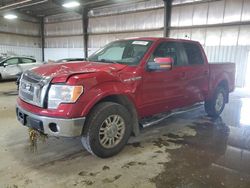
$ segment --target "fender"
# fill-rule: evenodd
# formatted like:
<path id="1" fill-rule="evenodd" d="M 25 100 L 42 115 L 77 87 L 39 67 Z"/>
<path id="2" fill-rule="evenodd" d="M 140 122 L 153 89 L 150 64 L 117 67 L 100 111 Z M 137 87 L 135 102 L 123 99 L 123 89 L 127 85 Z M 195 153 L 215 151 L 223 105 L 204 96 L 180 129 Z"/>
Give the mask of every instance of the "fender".
<path id="1" fill-rule="evenodd" d="M 83 95 L 82 98 L 81 103 L 85 103 L 84 107 L 81 112 L 81 116 L 86 116 L 95 105 L 105 98 L 109 96 L 118 95 L 126 96 L 134 105 L 137 111 L 137 106 L 135 100 L 134 89 L 127 85 L 120 82 L 104 82 L 106 83 L 102 83 L 95 86 L 86 92 L 86 95 Z"/>
<path id="2" fill-rule="evenodd" d="M 139 126 L 138 113 L 138 109 L 135 101 L 135 97 L 134 95 L 135 89 L 129 85 L 124 84 L 120 82 L 104 82 L 106 83 L 99 84 L 94 87 L 90 90 L 88 92 L 88 96 L 84 96 L 84 101 L 81 101 L 86 104 L 82 109 L 81 114 L 82 117 L 87 117 L 91 110 L 92 109 L 93 109 L 95 105 L 104 100 L 109 98 L 110 101 L 114 101 L 111 99 L 114 97 L 119 100 L 119 104 L 120 103 L 126 107 L 130 113 L 132 118 L 132 132 L 134 136 L 138 136 L 139 134 Z"/>

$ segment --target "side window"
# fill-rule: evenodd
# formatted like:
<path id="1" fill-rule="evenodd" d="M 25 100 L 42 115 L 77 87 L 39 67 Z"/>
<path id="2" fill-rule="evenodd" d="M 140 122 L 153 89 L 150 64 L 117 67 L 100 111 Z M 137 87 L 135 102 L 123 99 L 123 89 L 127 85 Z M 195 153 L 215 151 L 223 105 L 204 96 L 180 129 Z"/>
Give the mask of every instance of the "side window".
<path id="1" fill-rule="evenodd" d="M 12 58 L 7 60 L 6 59 L 5 64 L 10 65 L 15 65 L 19 63 L 18 58 Z"/>
<path id="2" fill-rule="evenodd" d="M 154 61 L 154 58 L 161 57 L 171 57 L 174 61 L 174 66 L 179 66 L 183 65 L 183 62 L 180 57 L 180 50 L 178 45 L 174 42 L 163 42 L 162 44 L 161 42 L 151 56 L 149 61 L 151 62 Z"/>
<path id="3" fill-rule="evenodd" d="M 25 58 L 21 58 L 21 63 L 23 64 L 27 64 L 34 63 L 37 61 L 35 59 Z"/>
<path id="4" fill-rule="evenodd" d="M 202 53 L 199 46 L 195 44 L 189 43 L 182 43 L 183 47 L 186 52 L 187 60 L 189 65 L 195 65 L 204 64 L 204 60 L 203 59 Z"/>

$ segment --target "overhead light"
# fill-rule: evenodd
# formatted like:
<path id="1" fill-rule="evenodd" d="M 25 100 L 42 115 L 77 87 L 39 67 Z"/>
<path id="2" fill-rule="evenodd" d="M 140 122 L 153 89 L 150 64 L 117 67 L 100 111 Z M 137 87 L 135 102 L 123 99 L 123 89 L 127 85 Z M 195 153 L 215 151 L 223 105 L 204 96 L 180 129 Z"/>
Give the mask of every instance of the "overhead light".
<path id="1" fill-rule="evenodd" d="M 13 14 L 8 14 L 4 15 L 5 20 L 6 19 L 10 19 L 10 20 L 18 18 L 17 15 Z"/>
<path id="2" fill-rule="evenodd" d="M 64 3 L 62 6 L 66 8 L 74 8 L 80 6 L 80 3 L 76 1 L 69 1 L 71 2 Z"/>

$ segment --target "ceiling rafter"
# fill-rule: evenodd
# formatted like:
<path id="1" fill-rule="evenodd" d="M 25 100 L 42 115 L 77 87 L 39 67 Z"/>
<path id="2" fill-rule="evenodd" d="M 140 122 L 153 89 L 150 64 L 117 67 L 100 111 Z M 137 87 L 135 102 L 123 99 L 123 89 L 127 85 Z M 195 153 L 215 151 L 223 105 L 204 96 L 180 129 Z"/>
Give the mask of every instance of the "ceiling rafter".
<path id="1" fill-rule="evenodd" d="M 35 18 L 39 18 L 48 16 L 55 15 L 68 12 L 74 12 L 79 14 L 82 15 L 84 9 L 87 10 L 104 6 L 106 6 L 114 4 L 123 4 L 142 1 L 149 1 L 147 0 L 78 0 L 81 4 L 82 5 L 78 8 L 70 9 L 63 8 L 62 4 L 67 1 L 63 0 L 23 0 L 18 1 L 10 0 L 8 4 L 4 4 L 2 7 L 2 11 L 1 10 L 1 4 L 0 7 L 0 13 L 2 12 L 9 11 L 16 11 L 21 14 Z"/>

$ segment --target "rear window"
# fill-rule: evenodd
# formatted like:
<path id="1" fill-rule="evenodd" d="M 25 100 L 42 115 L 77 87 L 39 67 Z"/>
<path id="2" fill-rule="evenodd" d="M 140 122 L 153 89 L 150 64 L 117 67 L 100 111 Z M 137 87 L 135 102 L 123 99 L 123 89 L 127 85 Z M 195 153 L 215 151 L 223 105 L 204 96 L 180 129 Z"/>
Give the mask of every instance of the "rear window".
<path id="1" fill-rule="evenodd" d="M 188 43 L 183 43 L 184 50 L 186 51 L 187 59 L 189 65 L 195 65 L 204 64 L 204 62 L 202 54 L 200 47 L 196 44 Z"/>

